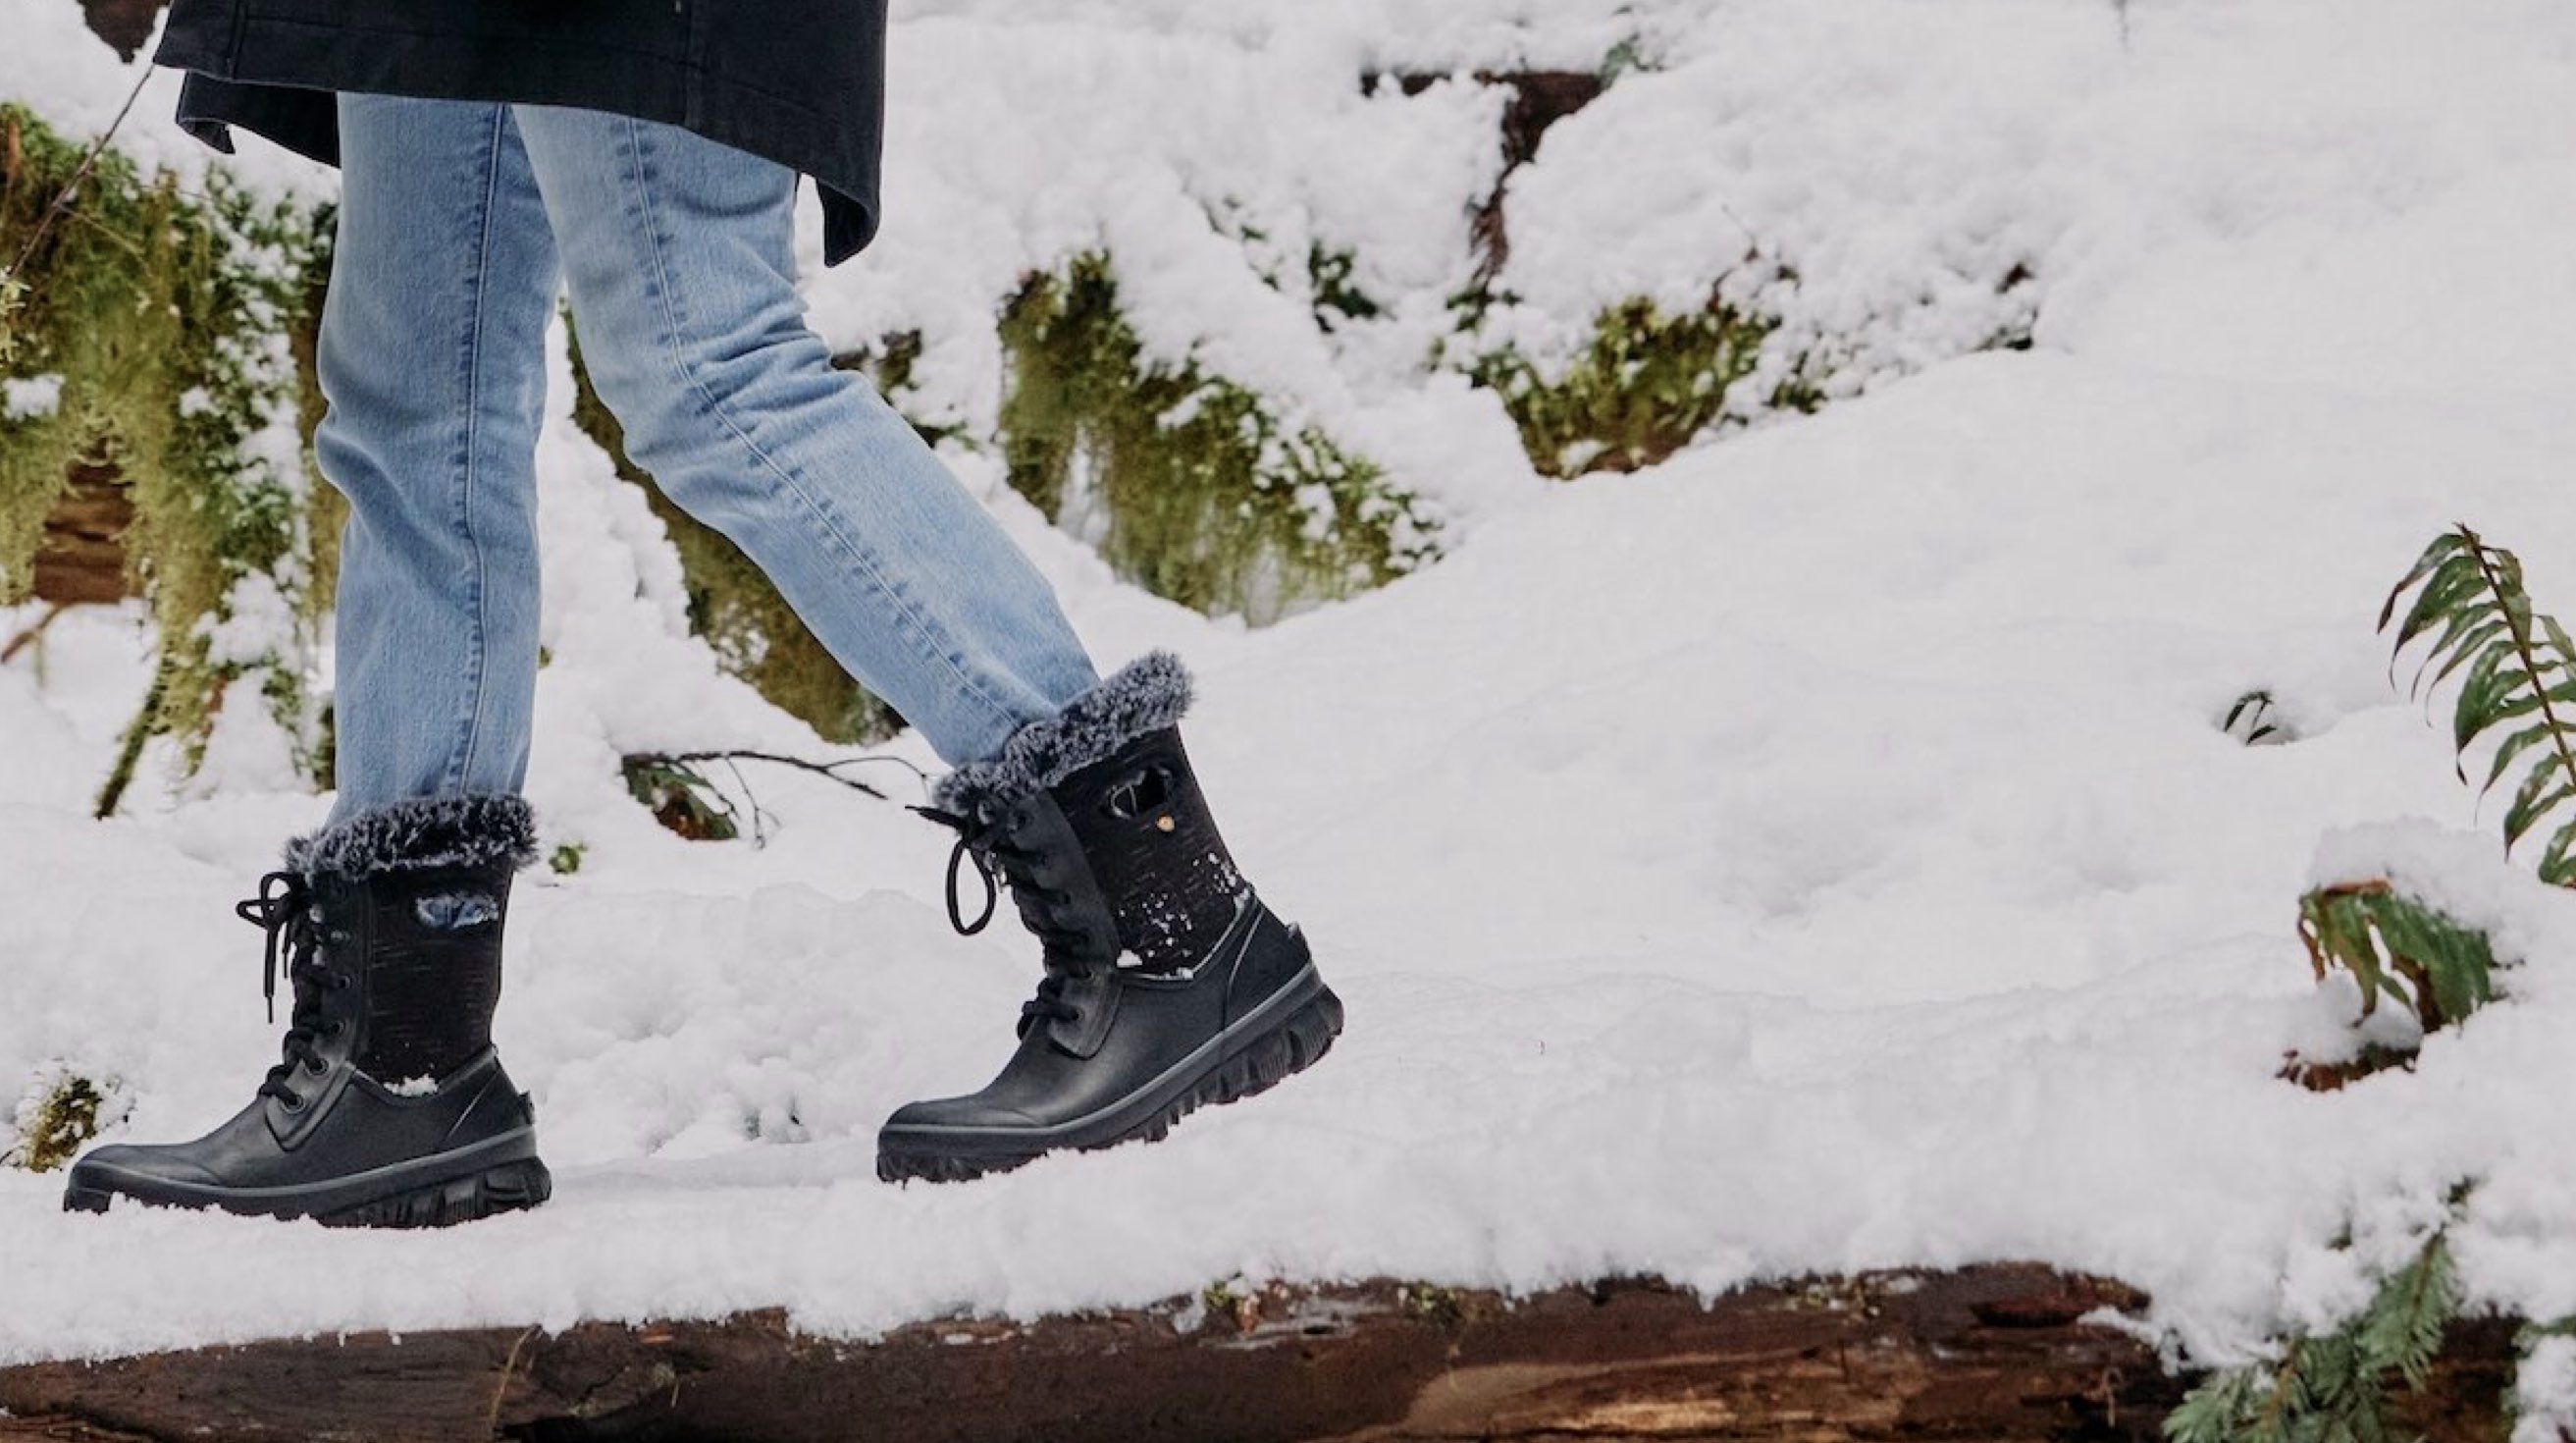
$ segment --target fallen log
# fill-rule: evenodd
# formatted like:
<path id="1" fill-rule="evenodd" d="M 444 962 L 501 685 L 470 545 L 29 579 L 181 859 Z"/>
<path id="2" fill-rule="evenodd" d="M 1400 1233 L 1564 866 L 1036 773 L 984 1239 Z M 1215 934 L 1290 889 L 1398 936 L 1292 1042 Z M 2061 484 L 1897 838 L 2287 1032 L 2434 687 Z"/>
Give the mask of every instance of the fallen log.
<path id="1" fill-rule="evenodd" d="M 2134 1337 L 2084 1319 L 2144 1302 L 2124 1286 L 2029 1265 L 1989 1265 L 1948 1272 L 1887 1273 L 1746 1289 L 1709 1302 L 1655 1281 L 1620 1281 L 1520 1298 L 1396 1283 L 1266 1289 L 1030 1323 L 984 1320 L 920 1323 L 865 1343 L 798 1336 L 777 1313 L 639 1327 L 586 1323 L 562 1333 L 499 1329 L 267 1342 L 90 1364 L 54 1363 L 0 1370 L 0 1440 L 368 1438 L 382 1443 L 466 1439 L 692 1439 L 1235 1443 L 1429 1443 L 1458 1440 L 1979 1439 L 2149 1440 L 2183 1388 Z"/>

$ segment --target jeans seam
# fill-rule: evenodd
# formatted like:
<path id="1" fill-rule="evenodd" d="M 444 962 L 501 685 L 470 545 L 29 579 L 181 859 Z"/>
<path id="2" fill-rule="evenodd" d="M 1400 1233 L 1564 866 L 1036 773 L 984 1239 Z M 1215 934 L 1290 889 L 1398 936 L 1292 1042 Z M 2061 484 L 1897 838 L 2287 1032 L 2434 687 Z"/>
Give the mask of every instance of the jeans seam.
<path id="1" fill-rule="evenodd" d="M 764 468 L 774 474 L 818 524 L 865 584 L 887 599 L 894 611 L 931 645 L 922 648 L 944 664 L 965 693 L 1003 723 L 1002 735 L 1006 738 L 1025 722 L 991 696 L 962 664 L 940 629 L 932 625 L 903 591 L 890 583 L 867 549 L 852 541 L 829 509 L 818 502 L 793 471 L 770 456 L 727 412 L 713 390 L 699 375 L 683 343 L 683 333 L 674 306 L 660 227 L 646 175 L 642 126 L 626 116 L 624 126 L 632 166 L 628 179 L 643 215 L 640 229 L 650 258 L 669 359 L 681 379 L 706 405 L 711 416 Z"/>
<path id="2" fill-rule="evenodd" d="M 464 404 L 464 451 L 457 494 L 459 531 L 472 558 L 469 616 L 469 709 L 462 719 L 444 790 L 460 791 L 470 773 L 481 730 L 489 668 L 484 664 L 488 629 L 484 613 L 489 590 L 485 554 L 474 524 L 474 497 L 480 417 L 483 335 L 488 309 L 483 295 L 492 265 L 493 231 L 500 177 L 501 132 L 508 119 L 508 107 L 495 104 L 484 159 L 485 172 L 478 241 L 469 282 L 469 323 Z"/>

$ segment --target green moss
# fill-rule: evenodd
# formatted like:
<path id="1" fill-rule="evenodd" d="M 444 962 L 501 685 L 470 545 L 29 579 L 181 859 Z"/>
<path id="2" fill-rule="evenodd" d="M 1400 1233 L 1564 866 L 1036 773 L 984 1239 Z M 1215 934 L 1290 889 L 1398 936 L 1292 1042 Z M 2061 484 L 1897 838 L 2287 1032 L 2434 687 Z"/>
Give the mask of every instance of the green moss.
<path id="1" fill-rule="evenodd" d="M 1405 1285 L 1403 1296 L 1406 1304 L 1414 1315 L 1437 1327 L 1453 1331 L 1465 1321 L 1467 1298 L 1459 1289 L 1418 1281 Z"/>
<path id="2" fill-rule="evenodd" d="M 66 1165 L 102 1130 L 120 1120 L 125 1109 L 120 1090 L 113 1082 L 101 1083 L 56 1065 L 43 1073 L 21 1099 L 14 1115 L 10 1145 L 0 1152 L 0 1163 L 33 1172 L 49 1172 Z"/>
<path id="3" fill-rule="evenodd" d="M 644 489 L 651 509 L 668 530 L 681 561 L 692 631 L 712 645 L 723 669 L 749 683 L 773 704 L 808 724 L 827 741 L 860 745 L 891 737 L 904 723 L 891 707 L 860 686 L 840 666 L 761 571 L 732 541 L 683 511 L 624 451 L 622 426 L 592 387 L 575 341 L 575 422 L 609 454 L 620 476 Z"/>
<path id="4" fill-rule="evenodd" d="M 1236 1285 L 1240 1278 L 1211 1282 L 1202 1289 L 1198 1300 L 1209 1322 L 1232 1332 L 1247 1332 L 1257 1317 L 1258 1305 L 1256 1297 Z"/>
<path id="5" fill-rule="evenodd" d="M 1704 308 L 1681 315 L 1667 315 L 1652 301 L 1634 298 L 1599 315 L 1589 344 L 1561 374 L 1551 379 L 1516 349 L 1506 348 L 1479 356 L 1469 371 L 1478 382 L 1499 392 L 1536 467 L 1544 474 L 1567 479 L 1598 471 L 1633 471 L 1665 459 L 1729 417 L 1735 388 L 1753 373 L 1776 322 L 1713 298 Z M 1760 400 L 1760 409 L 1812 411 L 1822 394 L 1803 376 L 1793 375 Z"/>
<path id="6" fill-rule="evenodd" d="M 1395 488 L 1376 465 L 1345 450 L 1318 429 L 1293 425 L 1253 392 L 1194 364 L 1151 361 L 1118 309 L 1116 279 L 1107 258 L 1094 254 L 1076 258 L 1063 273 L 1033 279 L 1007 309 L 1000 326 L 1011 378 L 999 421 L 1010 483 L 1058 524 L 1094 543 L 1120 576 L 1199 611 L 1267 624 L 1306 602 L 1351 595 L 1411 570 L 1434 555 L 1433 528 L 1412 497 Z"/>
<path id="7" fill-rule="evenodd" d="M 243 679 L 289 735 L 309 741 L 314 727 L 302 681 L 311 628 L 216 645 L 216 632 L 264 582 L 307 622 L 319 613 L 330 566 L 311 546 L 309 425 L 318 415 L 293 338 L 307 329 L 328 259 L 329 214 L 293 201 L 261 201 L 217 169 L 194 194 L 108 150 L 48 228 L 41 218 L 77 172 L 85 149 L 54 133 L 22 107 L 0 104 L 0 255 L 14 257 L 43 229 L 13 287 L 0 341 L 0 376 L 61 378 L 60 404 L 49 414 L 0 422 L 0 603 L 25 597 L 44 520 L 77 462 L 111 465 L 130 489 L 136 515 L 126 548 L 150 602 L 159 648 L 158 679 L 138 736 L 175 735 L 191 768 L 199 761 L 216 713 Z M 131 768 L 121 768 L 102 793 L 102 812 L 113 809 Z"/>
<path id="8" fill-rule="evenodd" d="M 1318 329 L 1333 333 L 1354 322 L 1376 319 L 1384 314 L 1384 306 L 1360 287 L 1356 280 L 1357 258 L 1349 249 L 1333 249 L 1318 243 L 1310 247 L 1307 263 L 1308 282 Z"/>

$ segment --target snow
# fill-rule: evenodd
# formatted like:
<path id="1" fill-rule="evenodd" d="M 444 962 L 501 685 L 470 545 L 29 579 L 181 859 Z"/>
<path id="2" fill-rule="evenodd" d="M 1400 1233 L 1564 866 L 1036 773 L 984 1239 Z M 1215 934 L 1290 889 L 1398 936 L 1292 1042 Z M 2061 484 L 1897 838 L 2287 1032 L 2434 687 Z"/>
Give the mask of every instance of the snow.
<path id="1" fill-rule="evenodd" d="M 2513 1443 L 2558 1443 L 2576 1429 L 2576 1337 L 2562 1336 L 2545 1337 L 2532 1346 L 2517 1373 L 2513 1401 L 2517 1415 L 2512 1436 Z"/>
<path id="2" fill-rule="evenodd" d="M 1201 671 L 1191 745 L 1245 871 L 1311 933 L 1352 1020 L 1328 1062 L 1252 1104 L 1193 1117 L 1163 1146 L 1057 1159 L 965 1188 L 876 1184 L 873 1128 L 899 1102 L 981 1083 L 1035 974 L 1026 938 L 949 935 L 936 828 L 814 779 L 746 768 L 767 845 L 681 843 L 625 798 L 615 760 L 631 750 L 730 745 L 828 756 L 688 638 L 677 570 L 643 501 L 572 428 L 560 335 L 542 451 L 547 667 L 531 789 L 549 848 L 581 845 L 577 874 L 530 873 L 514 900 L 501 1044 L 559 1178 L 547 1208 L 435 1236 L 384 1236 L 166 1214 L 57 1215 L 58 1180 L 0 1171 L 0 1359 L 93 1355 L 280 1334 L 788 1311 L 802 1328 L 851 1335 L 960 1311 L 1029 1314 L 1189 1295 L 1216 1278 L 1391 1276 L 1520 1289 L 1638 1271 L 1713 1290 L 1781 1274 L 2028 1257 L 2118 1276 L 2154 1295 L 2150 1325 L 2213 1362 L 2352 1309 L 2476 1178 L 2451 1237 L 2474 1300 L 2544 1319 L 2576 1314 L 2576 1165 L 2560 1101 L 2576 1083 L 2576 902 L 2507 868 L 2421 707 L 2393 694 L 2372 622 L 2381 595 L 2436 531 L 2464 517 L 2523 555 L 2542 606 L 2576 610 L 2576 382 L 2563 357 L 2576 325 L 2576 15 L 2541 3 L 1746 3 L 1544 7 L 1442 0 L 1279 7 L 1087 0 L 1032 22 L 996 0 L 918 4 L 899 27 L 886 241 L 812 286 L 815 322 L 842 344 L 917 326 L 929 335 L 920 408 L 987 419 L 1000 394 L 990 315 L 1024 269 L 1107 243 L 1150 345 L 1207 360 L 1397 458 L 1452 519 L 1447 560 L 1386 590 L 1251 633 L 1140 596 L 1006 491 L 989 454 L 956 449 L 959 471 L 1035 556 L 1105 661 L 1169 644 Z M 325 803 L 234 769 L 207 795 L 138 797 L 103 824 L 86 807 L 148 675 L 131 611 L 69 615 L 0 674 L 0 908 L 16 960 L 0 1022 L 0 1079 L 66 1062 L 121 1079 L 133 1139 L 184 1136 L 215 1122 L 275 1054 L 253 983 L 258 941 L 223 915 Z M 1489 396 L 1421 363 L 1442 289 L 1467 273 L 1463 211 L 1493 180 L 1491 92 L 1360 95 L 1358 69 L 1591 62 L 1634 28 L 1658 63 L 1560 127 L 1514 184 L 1516 335 L 1568 335 L 1609 295 L 1702 295 L 1750 235 L 1799 273 L 1791 325 L 1850 356 L 1861 394 L 1627 477 L 1539 486 Z M 2356 999 L 2311 981 L 2293 921 L 2308 880 L 2388 867 L 2510 937 L 2504 999 L 2425 1044 L 2419 1067 L 2317 1097 L 2276 1079 L 2284 1055 L 2345 1040 Z M 1206 216 L 1222 196 L 1294 257 L 1315 237 L 1354 246 L 1395 305 L 1386 321 L 1324 338 Z M 2218 723 L 2250 689 L 2270 689 L 2299 739 L 2249 749 Z M 124 85 L 64 30 L 60 115 Z M 907 737 L 864 774 L 908 802 L 929 752 Z M 2553 1342 L 2525 1394 L 2564 1408 L 2572 1363 Z M 2023 306 L 2035 350 L 1964 354 Z M 2008 258 L 2031 261 L 2029 294 L 1985 285 Z"/>
<path id="3" fill-rule="evenodd" d="M 58 409 L 63 377 L 51 373 L 37 376 L 0 379 L 0 420 L 19 421 L 50 416 Z"/>

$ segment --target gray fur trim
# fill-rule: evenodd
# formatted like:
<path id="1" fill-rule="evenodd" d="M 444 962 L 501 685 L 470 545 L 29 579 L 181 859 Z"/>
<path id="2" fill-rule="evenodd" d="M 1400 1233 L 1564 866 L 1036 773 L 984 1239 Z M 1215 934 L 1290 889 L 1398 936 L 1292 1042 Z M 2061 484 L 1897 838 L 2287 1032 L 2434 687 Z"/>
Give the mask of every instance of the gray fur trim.
<path id="1" fill-rule="evenodd" d="M 972 817 L 980 808 L 1005 806 L 1024 797 L 1052 789 L 1071 774 L 1108 757 L 1137 738 L 1176 725 L 1192 703 L 1192 680 L 1180 660 L 1168 651 L 1154 651 L 1138 659 L 1068 705 L 1059 715 L 1026 724 L 1011 735 L 995 757 L 959 768 L 937 784 L 933 800 L 942 809 Z"/>
<path id="2" fill-rule="evenodd" d="M 284 853 L 287 868 L 309 879 L 327 876 L 357 882 L 379 873 L 482 866 L 505 861 L 516 871 L 535 857 L 536 844 L 533 814 L 523 798 L 506 794 L 470 794 L 411 799 L 372 809 L 288 843 Z"/>

